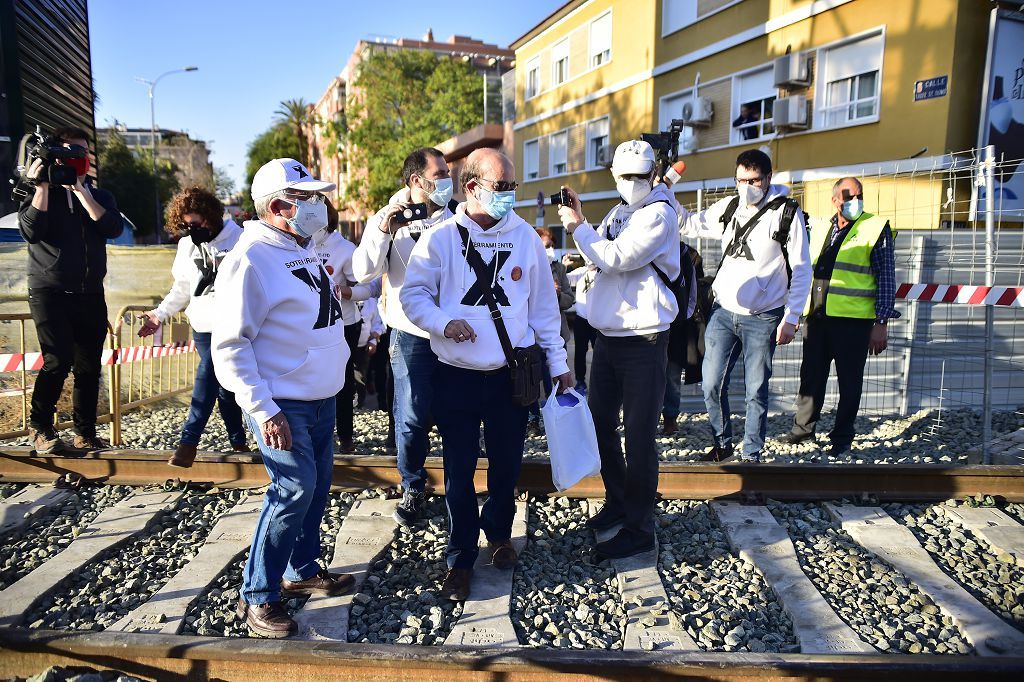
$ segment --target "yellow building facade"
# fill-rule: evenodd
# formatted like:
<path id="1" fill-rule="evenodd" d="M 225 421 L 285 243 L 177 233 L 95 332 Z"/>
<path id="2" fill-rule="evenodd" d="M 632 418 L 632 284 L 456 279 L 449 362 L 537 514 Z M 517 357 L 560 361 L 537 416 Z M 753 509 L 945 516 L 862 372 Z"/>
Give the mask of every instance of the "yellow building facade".
<path id="1" fill-rule="evenodd" d="M 515 161 L 521 184 L 517 212 L 534 222 L 538 192 L 546 198 L 565 184 L 582 194 L 588 219 L 597 223 L 618 200 L 607 164 L 617 144 L 646 132 L 666 131 L 673 119 L 686 118 L 679 150 L 688 170 L 675 189 L 682 204 L 693 204 L 698 189 L 713 192 L 731 188 L 736 156 L 745 149 L 761 148 L 772 157 L 777 182 L 790 184 L 812 216 L 829 217 L 832 182 L 846 174 L 865 179 L 866 208 L 891 216 L 897 229 L 938 227 L 942 189 L 941 173 L 929 179 L 927 170 L 948 167 L 949 153 L 973 147 L 977 136 L 990 5 L 972 0 L 576 0 L 567 3 L 510 46 L 516 51 Z M 558 225 L 557 214 L 549 205 L 539 224 Z M 921 169 L 913 178 L 902 174 Z"/>

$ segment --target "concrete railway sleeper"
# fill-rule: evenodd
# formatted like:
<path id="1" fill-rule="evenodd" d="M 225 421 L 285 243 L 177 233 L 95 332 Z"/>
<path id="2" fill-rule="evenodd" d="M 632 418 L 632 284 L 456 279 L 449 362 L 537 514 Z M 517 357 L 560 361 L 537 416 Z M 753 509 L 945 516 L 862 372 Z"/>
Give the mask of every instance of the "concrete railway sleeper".
<path id="1" fill-rule="evenodd" d="M 355 495 L 334 492 L 321 528 L 324 565 L 357 575 L 357 588 L 350 595 L 288 602 L 301 628 L 297 637 L 279 643 L 249 638 L 231 615 L 260 492 L 180 485 L 128 490 L 86 486 L 60 493 L 27 487 L 0 501 L 8 522 L 31 500 L 41 500 L 24 524 L 10 526 L 0 539 L 31 555 L 33 544 L 60 549 L 0 591 L 0 676 L 32 676 L 50 664 L 88 663 L 158 680 L 187 674 L 251 680 L 269 678 L 275 663 L 254 671 L 254 661 L 288 660 L 312 679 L 331 679 L 331 664 L 349 665 L 341 679 L 389 678 L 388 670 L 419 679 L 541 679 L 558 671 L 616 679 L 656 679 L 682 673 L 710 679 L 853 679 L 870 671 L 874 679 L 972 673 L 990 679 L 1024 674 L 1023 637 L 1016 617 L 1024 603 L 1013 541 L 1024 527 L 1013 515 L 998 514 L 1000 549 L 965 530 L 970 508 L 962 503 L 857 506 L 852 499 L 806 502 L 664 501 L 654 517 L 659 547 L 647 557 L 598 563 L 589 549 L 596 538 L 583 522 L 598 506 L 571 498 L 530 495 L 519 506 L 521 560 L 510 574 L 479 563 L 470 600 L 460 604 L 438 599 L 448 525 L 442 497 L 431 498 L 421 521 L 408 529 L 396 527 L 390 514 L 395 502 L 390 488 L 367 488 Z M 959 572 L 928 558 L 960 536 L 971 543 L 965 551 L 988 552 L 1005 570 Z M 115 491 L 103 506 L 74 503 L 101 490 Z M 885 529 L 885 539 L 872 536 L 874 527 Z M 376 651 L 376 667 L 362 656 Z M 900 533 L 901 544 L 894 548 L 891 533 Z"/>

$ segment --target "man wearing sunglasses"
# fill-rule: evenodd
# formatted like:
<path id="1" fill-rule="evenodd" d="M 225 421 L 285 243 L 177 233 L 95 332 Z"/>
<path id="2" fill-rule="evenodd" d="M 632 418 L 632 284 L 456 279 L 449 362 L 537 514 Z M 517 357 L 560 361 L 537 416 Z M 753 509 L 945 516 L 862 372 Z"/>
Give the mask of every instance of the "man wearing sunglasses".
<path id="1" fill-rule="evenodd" d="M 705 353 L 702 368 L 704 397 L 714 442 L 703 460 L 719 462 L 741 460 L 748 463 L 759 463 L 767 431 L 768 390 L 775 347 L 792 342 L 812 282 L 805 221 L 797 203 L 788 197 L 789 188 L 771 183 L 772 167 L 770 158 L 760 150 L 746 150 L 738 156 L 736 164 L 736 195 L 721 199 L 702 212 L 687 216 L 682 222 L 682 236 L 721 239 L 723 254 L 712 285 L 715 301 L 705 330 Z M 730 373 L 742 355 L 744 372 L 746 416 L 741 455 L 734 456 L 728 390 Z"/>
<path id="2" fill-rule="evenodd" d="M 259 220 L 245 222 L 241 238 L 222 263 L 218 275 L 216 300 L 219 318 L 213 330 L 212 353 L 217 379 L 233 393 L 259 446 L 270 480 L 246 565 L 236 614 L 253 633 L 272 638 L 288 637 L 298 629 L 282 601 L 282 594 L 343 594 L 355 584 L 350 575 L 329 573 L 320 566 L 320 528 L 332 479 L 336 394 L 343 388 L 349 349 L 344 337 L 342 309 L 331 278 L 314 246 L 313 235 L 328 225 L 328 211 L 322 194 L 336 185 L 315 179 L 302 164 L 292 159 L 274 159 L 259 169 L 252 180 L 252 196 Z"/>
<path id="3" fill-rule="evenodd" d="M 810 234 L 810 250 L 813 260 L 813 283 L 807 304 L 797 409 L 792 430 L 780 438 L 782 442 L 794 444 L 814 439 L 815 429 L 823 407 L 830 367 L 834 360 L 838 379 L 839 397 L 834 426 L 828 436 L 831 443 L 827 456 L 837 456 L 849 450 L 855 434 L 854 423 L 858 412 L 867 355 L 880 355 L 887 347 L 888 320 L 901 316 L 894 308 L 896 288 L 893 233 L 887 219 L 863 211 L 863 186 L 857 178 L 845 177 L 834 183 L 832 203 L 836 211 L 829 222 L 813 225 Z"/>
<path id="4" fill-rule="evenodd" d="M 35 450 L 40 453 L 56 453 L 67 447 L 53 427 L 55 409 L 69 371 L 74 373 L 73 414 L 75 448 L 87 450 L 109 447 L 96 434 L 96 420 L 101 368 L 100 361 L 108 324 L 103 284 L 106 271 L 106 241 L 121 235 L 123 220 L 110 193 L 92 186 L 87 176 L 89 169 L 88 133 L 82 129 L 66 127 L 55 130 L 52 138 L 65 147 L 87 152 L 84 157 L 62 162 L 74 167 L 77 177 L 74 186 L 49 187 L 40 158 L 34 161 L 26 172 L 35 182 L 34 194 L 25 200 L 19 210 L 19 229 L 28 246 L 29 265 L 28 270 L 29 304 L 44 362 L 35 382 L 29 418 L 30 434 Z"/>

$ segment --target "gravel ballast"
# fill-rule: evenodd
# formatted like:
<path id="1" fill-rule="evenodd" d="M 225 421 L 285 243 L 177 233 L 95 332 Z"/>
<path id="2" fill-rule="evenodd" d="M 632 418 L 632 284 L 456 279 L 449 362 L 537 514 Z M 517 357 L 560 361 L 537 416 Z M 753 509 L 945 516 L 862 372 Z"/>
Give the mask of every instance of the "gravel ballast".
<path id="1" fill-rule="evenodd" d="M 590 549 L 595 542 L 593 534 L 585 525 L 588 510 L 586 501 L 565 498 L 543 499 L 531 498 L 528 505 L 528 545 L 520 558 L 514 577 L 511 604 L 511 619 L 521 643 L 529 646 L 582 649 L 621 649 L 625 612 L 614 569 L 607 563 L 595 564 Z"/>
<path id="2" fill-rule="evenodd" d="M 127 486 L 88 486 L 75 491 L 60 507 L 53 508 L 37 517 L 23 528 L 0 537 L 0 589 L 5 589 L 66 548 L 105 508 L 118 502 L 133 493 L 133 489 Z"/>
<path id="3" fill-rule="evenodd" d="M 802 569 L 836 613 L 865 641 L 883 652 L 971 654 L 975 651 L 949 616 L 943 614 L 932 600 L 901 573 L 856 543 L 849 535 L 830 520 L 826 511 L 817 503 L 784 503 L 769 501 L 768 506 L 776 518 L 787 530 L 794 543 Z"/>
<path id="4" fill-rule="evenodd" d="M 732 555 L 727 537 L 713 516 L 707 502 L 674 500 L 660 502 L 656 519 L 660 553 L 659 568 L 672 609 L 685 629 L 702 649 L 716 651 L 793 652 L 800 651 L 789 618 L 762 574 L 755 566 Z"/>
<path id="5" fill-rule="evenodd" d="M 46 597 L 27 614 L 25 620 L 32 628 L 94 630 L 104 629 L 146 601 L 197 554 L 217 519 L 247 493 L 243 490 L 211 493 L 199 490 L 188 490 L 173 509 L 155 520 L 142 534 L 112 548 L 61 582 L 55 592 Z"/>
<path id="6" fill-rule="evenodd" d="M 942 505 L 915 504 L 887 504 L 883 506 L 890 515 L 912 531 L 919 541 L 944 572 L 967 589 L 974 597 L 1009 623 L 1024 631 L 1024 567 L 1018 566 L 1012 554 L 998 552 L 986 541 L 944 515 Z"/>
<path id="7" fill-rule="evenodd" d="M 0 483 L 0 501 L 1 501 L 15 494 L 25 487 L 25 484 L 19 483 Z"/>
<path id="8" fill-rule="evenodd" d="M 181 634 L 234 637 L 250 637 L 246 624 L 235 617 L 244 568 L 248 555 L 247 549 L 225 570 L 216 577 L 205 591 L 191 603 L 185 614 Z M 332 556 L 337 533 L 355 498 L 350 493 L 333 493 L 329 495 L 325 515 L 320 528 L 322 565 L 327 566 Z M 308 597 L 286 600 L 287 606 L 292 614 L 304 604 Z M 251 494 L 264 495 L 262 489 Z"/>
<path id="9" fill-rule="evenodd" d="M 361 591 L 354 596 L 350 613 L 348 638 L 350 642 L 441 645 L 462 613 L 462 604 L 438 597 L 446 572 L 445 549 L 448 539 L 446 506 L 443 496 L 430 496 L 424 504 L 418 521 L 410 528 L 396 525 L 394 539 L 374 560 Z"/>

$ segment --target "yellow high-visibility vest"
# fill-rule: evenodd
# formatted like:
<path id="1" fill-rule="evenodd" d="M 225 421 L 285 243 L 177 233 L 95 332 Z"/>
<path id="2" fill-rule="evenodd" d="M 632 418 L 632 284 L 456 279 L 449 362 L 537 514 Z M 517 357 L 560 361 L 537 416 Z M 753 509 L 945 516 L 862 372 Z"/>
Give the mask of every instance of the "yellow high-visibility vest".
<path id="1" fill-rule="evenodd" d="M 825 312 L 827 316 L 865 319 L 875 319 L 876 279 L 871 269 L 871 254 L 887 222 L 884 218 L 865 212 L 845 230 L 846 234 L 838 252 L 830 280 L 825 303 Z M 831 222 L 819 223 L 812 225 L 810 236 L 810 251 L 815 266 L 831 230 Z M 810 301 L 809 297 L 805 314 L 810 313 Z"/>

